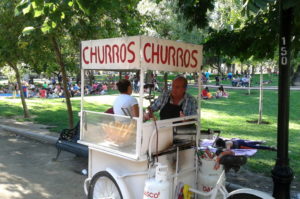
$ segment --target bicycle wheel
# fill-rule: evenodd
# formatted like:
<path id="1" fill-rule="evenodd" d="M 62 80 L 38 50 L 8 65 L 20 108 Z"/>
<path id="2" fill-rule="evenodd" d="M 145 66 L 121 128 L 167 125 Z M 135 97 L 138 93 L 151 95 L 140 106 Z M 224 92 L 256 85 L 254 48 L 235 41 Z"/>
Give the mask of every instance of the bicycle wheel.
<path id="1" fill-rule="evenodd" d="M 107 171 L 101 171 L 94 175 L 91 181 L 89 188 L 88 195 L 88 199 L 104 199 L 108 198 L 117 199 L 123 199 L 120 189 L 115 180 Z"/>
<path id="2" fill-rule="evenodd" d="M 238 193 L 240 194 L 236 194 L 229 197 L 226 199 L 264 199 L 262 198 L 252 194 L 244 193 Z"/>

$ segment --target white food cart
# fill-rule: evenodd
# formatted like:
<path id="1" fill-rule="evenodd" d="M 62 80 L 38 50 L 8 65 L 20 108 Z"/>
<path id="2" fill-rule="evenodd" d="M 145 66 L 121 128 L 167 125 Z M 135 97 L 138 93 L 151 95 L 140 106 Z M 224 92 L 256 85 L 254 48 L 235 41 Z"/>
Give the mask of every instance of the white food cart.
<path id="1" fill-rule="evenodd" d="M 118 71 L 140 71 L 140 85 L 145 85 L 145 73 L 150 70 L 156 71 L 183 72 L 191 73 L 195 72 L 199 73 L 202 62 L 202 46 L 142 36 L 129 37 L 87 41 L 81 42 L 81 89 L 82 93 L 81 106 L 81 124 L 80 143 L 89 146 L 88 175 L 84 185 L 88 198 L 111 199 L 129 199 L 158 198 L 164 199 L 178 198 L 176 190 L 179 184 L 187 184 L 192 188 L 197 189 L 198 160 L 196 154 L 198 140 L 200 139 L 200 76 L 198 80 L 198 98 L 199 106 L 198 115 L 155 121 L 143 121 L 143 107 L 146 107 L 144 89 L 139 90 L 139 117 L 137 118 L 87 110 L 85 106 L 84 90 L 86 71 L 91 70 Z M 144 191 L 146 180 L 154 176 L 153 163 L 159 162 L 158 168 L 162 165 L 161 176 L 167 176 L 164 180 L 165 184 L 160 184 L 161 189 L 167 186 L 168 198 L 164 195 L 166 190 L 160 192 Z M 191 125 L 195 126 L 194 134 L 183 139 L 174 141 L 173 130 L 174 126 L 184 126 Z M 224 184 L 224 178 L 222 177 L 220 184 Z M 168 170 L 163 170 L 166 165 Z"/>

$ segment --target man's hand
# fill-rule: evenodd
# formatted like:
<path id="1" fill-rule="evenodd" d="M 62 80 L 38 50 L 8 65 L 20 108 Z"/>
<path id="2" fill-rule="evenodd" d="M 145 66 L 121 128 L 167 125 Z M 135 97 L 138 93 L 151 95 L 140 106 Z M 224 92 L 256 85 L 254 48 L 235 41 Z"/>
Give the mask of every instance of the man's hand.
<path id="1" fill-rule="evenodd" d="M 220 161 L 223 156 L 230 155 L 234 155 L 234 152 L 230 150 L 227 150 L 225 151 L 218 155 L 218 156 L 215 163 L 214 168 L 216 170 L 218 170 L 220 167 Z"/>
<path id="2" fill-rule="evenodd" d="M 144 121 L 151 120 L 149 119 L 153 118 L 153 113 L 152 109 L 148 107 L 146 110 L 146 112 L 144 114 Z"/>
<path id="3" fill-rule="evenodd" d="M 185 117 L 184 113 L 182 112 L 184 111 L 180 111 L 180 117 Z"/>

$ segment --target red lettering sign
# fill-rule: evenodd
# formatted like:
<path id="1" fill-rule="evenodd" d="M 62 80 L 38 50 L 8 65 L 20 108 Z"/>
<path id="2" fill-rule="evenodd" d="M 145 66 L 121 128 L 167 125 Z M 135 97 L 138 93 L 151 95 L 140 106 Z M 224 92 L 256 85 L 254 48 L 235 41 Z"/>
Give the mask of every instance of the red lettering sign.
<path id="1" fill-rule="evenodd" d="M 161 64 L 166 64 L 172 66 L 182 67 L 189 68 L 193 68 L 197 67 L 198 61 L 196 56 L 198 55 L 198 51 L 196 50 L 184 49 L 180 47 L 169 46 L 160 44 L 150 43 L 145 43 L 143 47 L 143 56 L 146 63 Z"/>
<path id="2" fill-rule="evenodd" d="M 148 70 L 157 70 L 189 72 L 194 72 L 199 71 L 202 60 L 202 46 L 153 38 L 145 36 L 134 36 L 132 37 L 107 39 L 90 41 L 83 41 L 81 51 L 81 64 L 83 69 L 118 69 L 129 68 L 135 69 L 144 68 Z"/>
<path id="3" fill-rule="evenodd" d="M 145 194 L 144 195 L 150 198 L 159 198 L 160 194 L 160 192 L 154 193 L 147 191 L 143 193 Z"/>
<path id="4" fill-rule="evenodd" d="M 107 44 L 102 46 L 96 46 L 92 47 L 87 46 L 83 48 L 82 53 L 82 57 L 84 64 L 92 64 L 97 63 L 101 64 L 120 63 L 120 60 L 122 63 L 129 62 L 127 63 L 132 63 L 134 62 L 136 58 L 136 54 L 135 53 L 132 49 L 133 46 L 134 48 L 135 42 L 133 41 L 126 46 L 126 44 L 123 44 L 120 46 L 116 44 L 111 45 Z"/>
<path id="5" fill-rule="evenodd" d="M 135 60 L 135 55 L 134 50 L 133 52 L 130 48 L 131 45 L 135 45 L 135 41 L 134 43 L 133 41 L 129 43 L 128 48 L 129 49 L 127 49 L 130 54 L 132 54 L 132 59 L 128 60 L 129 63 L 133 63 Z"/>
<path id="6" fill-rule="evenodd" d="M 150 43 L 146 43 L 144 47 L 143 52 L 144 58 L 147 63 L 150 63 L 151 61 L 151 59 L 146 56 L 146 53 L 147 47 L 151 47 L 151 44 Z"/>
<path id="7" fill-rule="evenodd" d="M 205 192 L 210 192 L 213 188 L 214 187 L 205 186 L 204 185 L 202 190 Z"/>

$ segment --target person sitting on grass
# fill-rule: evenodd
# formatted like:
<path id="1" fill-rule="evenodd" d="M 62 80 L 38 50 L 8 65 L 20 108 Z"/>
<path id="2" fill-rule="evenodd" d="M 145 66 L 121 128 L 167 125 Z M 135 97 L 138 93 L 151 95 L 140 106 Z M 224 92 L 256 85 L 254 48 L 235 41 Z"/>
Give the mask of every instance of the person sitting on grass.
<path id="1" fill-rule="evenodd" d="M 222 98 L 220 97 L 227 98 L 228 98 L 229 95 L 224 89 L 222 84 L 218 89 L 216 93 L 216 98 Z"/>
<path id="2" fill-rule="evenodd" d="M 202 90 L 202 94 L 201 95 L 202 99 L 211 99 L 212 97 L 211 93 L 209 91 L 208 87 L 204 87 L 206 88 Z"/>

